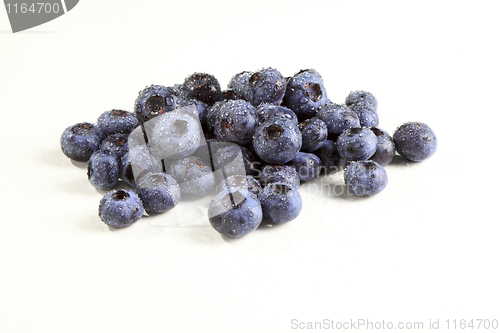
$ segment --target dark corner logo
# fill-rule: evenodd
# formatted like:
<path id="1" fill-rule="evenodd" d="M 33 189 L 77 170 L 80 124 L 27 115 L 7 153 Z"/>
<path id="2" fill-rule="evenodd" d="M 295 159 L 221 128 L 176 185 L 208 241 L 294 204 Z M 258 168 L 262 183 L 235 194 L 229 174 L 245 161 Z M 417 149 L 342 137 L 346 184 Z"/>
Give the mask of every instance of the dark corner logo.
<path id="1" fill-rule="evenodd" d="M 56 1 L 52 0 L 47 1 L 41 0 L 32 1 L 26 0 L 4 0 L 5 5 L 13 33 L 25 30 L 45 23 L 65 14 L 76 6 L 79 0 L 60 0 Z"/>

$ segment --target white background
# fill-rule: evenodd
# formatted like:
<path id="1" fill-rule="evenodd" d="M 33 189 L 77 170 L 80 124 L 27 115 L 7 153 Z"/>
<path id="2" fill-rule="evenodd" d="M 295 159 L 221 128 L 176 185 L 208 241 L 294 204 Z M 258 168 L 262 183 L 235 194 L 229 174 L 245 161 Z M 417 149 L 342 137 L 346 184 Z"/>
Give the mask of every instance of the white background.
<path id="1" fill-rule="evenodd" d="M 304 322 L 329 320 L 346 321 L 360 318 L 377 322 L 397 322 L 439 320 L 444 331 L 446 319 L 500 319 L 500 294 L 498 193 L 499 63 L 499 1 L 175 1 L 109 1 L 84 0 L 65 16 L 21 33 L 11 34 L 6 12 L 0 8 L 0 109 L 1 113 L 0 332 L 293 332 L 292 319 Z M 408 164 L 401 159 L 386 168 L 390 180 L 386 189 L 375 197 L 362 199 L 324 194 L 305 184 L 301 189 L 304 210 L 296 220 L 276 228 L 260 228 L 239 240 L 227 241 L 212 229 L 202 211 L 209 199 L 182 203 L 172 211 L 154 218 L 145 218 L 126 230 L 110 231 L 96 216 L 101 195 L 87 182 L 85 164 L 73 163 L 60 152 L 59 136 L 67 126 L 84 121 L 94 122 L 102 112 L 114 108 L 132 109 L 137 92 L 151 84 L 173 85 L 197 70 L 216 75 L 224 88 L 234 73 L 272 66 L 288 76 L 304 68 L 315 68 L 323 75 L 329 98 L 340 103 L 351 90 L 365 89 L 375 94 L 379 102 L 380 126 L 391 133 L 403 122 L 413 120 L 425 121 L 436 133 L 440 144 L 434 157 L 419 164 Z M 193 227 L 175 226 L 178 217 L 201 218 Z M 327 181 L 340 185 L 341 174 Z"/>

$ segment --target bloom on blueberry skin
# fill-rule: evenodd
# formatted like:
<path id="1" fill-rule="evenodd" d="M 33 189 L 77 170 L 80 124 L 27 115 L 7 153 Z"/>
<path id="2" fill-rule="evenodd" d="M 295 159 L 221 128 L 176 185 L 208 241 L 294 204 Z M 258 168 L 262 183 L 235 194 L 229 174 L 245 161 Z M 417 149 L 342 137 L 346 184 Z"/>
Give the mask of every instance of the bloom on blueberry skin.
<path id="1" fill-rule="evenodd" d="M 259 195 L 259 199 L 261 203 L 263 215 L 263 219 L 267 222 L 274 224 L 280 224 L 288 222 L 296 218 L 299 214 L 302 208 L 302 199 L 299 192 L 289 184 L 285 182 L 278 182 L 274 183 L 271 183 L 265 186 L 263 190 Z"/>
<path id="2" fill-rule="evenodd" d="M 387 174 L 384 168 L 374 161 L 369 160 L 367 161 L 360 161 L 352 162 L 347 168 L 344 174 L 344 179 L 349 193 L 363 197 L 375 195 L 383 190 L 386 186 L 388 181 Z"/>
<path id="3" fill-rule="evenodd" d="M 99 205 L 98 214 L 102 221 L 109 226 L 113 228 L 122 228 L 127 227 L 138 221 L 142 217 L 144 210 L 141 200 L 136 193 L 131 190 L 115 190 L 106 194 L 101 200 Z"/>
<path id="4" fill-rule="evenodd" d="M 176 88 L 172 87 L 167 87 L 159 85 L 152 85 L 147 87 L 141 91 L 136 99 L 134 109 L 134 113 L 139 122 L 142 123 L 146 122 L 160 115 L 174 110 L 179 107 L 184 103 L 184 99 Z"/>
<path id="5" fill-rule="evenodd" d="M 297 125 L 293 123 L 293 121 L 283 118 L 270 118 L 257 127 L 252 143 L 256 153 L 261 159 L 271 164 L 284 164 L 292 159 L 300 149 L 302 145 L 302 135 Z"/>
<path id="6" fill-rule="evenodd" d="M 60 145 L 64 154 L 72 160 L 84 162 L 88 161 L 93 152 L 98 149 L 104 138 L 103 134 L 95 125 L 86 122 L 76 124 L 65 129 L 60 138 Z"/>
<path id="7" fill-rule="evenodd" d="M 355 105 L 363 105 L 368 107 L 376 111 L 378 107 L 378 103 L 374 95 L 369 92 L 360 90 L 356 91 L 354 91 L 350 92 L 348 96 L 346 98 L 345 104 L 350 107 L 350 106 Z"/>
<path id="8" fill-rule="evenodd" d="M 179 186 L 172 176 L 162 172 L 156 173 L 149 173 L 140 178 L 139 182 L 138 182 L 136 191 L 143 204 L 145 211 L 149 214 L 157 214 L 165 212 L 175 207 L 179 202 L 181 198 L 181 190 Z"/>
<path id="9" fill-rule="evenodd" d="M 318 108 L 328 103 L 327 93 L 320 74 L 313 70 L 302 70 L 288 80 L 284 101 L 286 106 L 295 112 L 299 120 L 307 119 L 315 116 Z"/>
<path id="10" fill-rule="evenodd" d="M 250 192 L 243 193 L 238 191 L 233 192 L 225 191 L 221 191 L 210 202 L 208 211 L 209 215 L 209 220 L 213 228 L 222 235 L 231 238 L 237 238 L 247 234 L 258 227 L 262 221 L 262 210 L 260 202 L 255 195 Z"/>
<path id="11" fill-rule="evenodd" d="M 342 158 L 348 161 L 355 161 L 366 160 L 373 156 L 376 151 L 377 143 L 377 139 L 374 133 L 370 129 L 366 128 L 356 127 L 344 130 L 337 140 L 337 146 L 338 152 Z"/>
<path id="12" fill-rule="evenodd" d="M 435 152 L 437 148 L 437 138 L 433 130 L 427 125 L 421 122 L 408 122 L 398 127 L 393 136 L 394 143 L 395 143 L 397 152 L 402 156 L 413 162 L 420 162 L 432 156 Z"/>
<path id="13" fill-rule="evenodd" d="M 107 150 L 104 151 L 100 150 L 96 150 L 91 156 L 88 162 L 87 174 L 89 181 L 95 188 L 103 190 L 109 190 L 115 186 L 119 177 L 119 160 L 114 152 Z"/>
<path id="14" fill-rule="evenodd" d="M 106 111 L 101 114 L 97 120 L 96 125 L 99 130 L 105 135 L 115 134 L 116 133 L 129 134 L 133 129 L 139 125 L 139 121 L 134 115 L 133 113 L 122 110 L 112 109 L 114 110 Z"/>

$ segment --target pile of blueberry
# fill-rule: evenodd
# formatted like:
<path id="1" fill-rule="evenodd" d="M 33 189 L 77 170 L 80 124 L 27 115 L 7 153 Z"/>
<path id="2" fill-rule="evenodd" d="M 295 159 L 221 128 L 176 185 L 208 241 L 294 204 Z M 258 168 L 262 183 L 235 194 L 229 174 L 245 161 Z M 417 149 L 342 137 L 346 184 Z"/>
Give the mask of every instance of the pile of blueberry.
<path id="1" fill-rule="evenodd" d="M 84 122 L 69 127 L 62 133 L 60 142 L 63 153 L 72 160 L 88 162 L 88 180 L 98 190 L 110 190 L 100 201 L 98 213 L 103 222 L 114 228 L 127 227 L 140 219 L 146 210 L 147 215 L 161 214 L 175 207 L 182 197 L 198 197 L 214 193 L 208 209 L 210 223 L 222 235 L 233 238 L 242 236 L 258 227 L 261 223 L 278 224 L 289 222 L 297 217 L 303 207 L 298 185 L 321 175 L 343 171 L 347 192 L 357 196 L 370 196 L 378 193 L 386 187 L 388 179 L 383 166 L 389 164 L 397 152 L 410 161 L 419 162 L 433 155 L 437 146 L 436 135 L 425 123 L 409 122 L 399 126 L 392 137 L 379 127 L 376 98 L 367 91 L 355 91 L 350 93 L 343 104 L 336 104 L 328 99 L 322 76 L 314 69 L 302 70 L 291 77 L 283 77 L 277 69 L 267 68 L 254 72 L 244 71 L 232 77 L 226 90 L 222 90 L 216 78 L 208 73 L 193 73 L 183 83 L 169 87 L 154 84 L 141 91 L 136 99 L 133 113 L 121 110 L 107 111 L 100 115 L 95 124 Z M 114 189 L 120 179 L 127 185 L 126 189 Z"/>

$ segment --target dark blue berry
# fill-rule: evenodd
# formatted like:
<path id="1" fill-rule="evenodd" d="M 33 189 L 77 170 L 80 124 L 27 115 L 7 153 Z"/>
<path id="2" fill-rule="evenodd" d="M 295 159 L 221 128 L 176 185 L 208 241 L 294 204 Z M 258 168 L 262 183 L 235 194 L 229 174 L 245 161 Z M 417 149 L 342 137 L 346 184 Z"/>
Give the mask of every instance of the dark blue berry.
<path id="1" fill-rule="evenodd" d="M 335 138 L 339 135 L 346 129 L 354 127 L 360 127 L 360 122 L 358 117 L 356 113 L 348 108 L 346 105 L 331 103 L 329 103 L 324 105 L 319 108 L 317 113 L 317 117 L 324 121 L 327 127 L 330 138 Z"/>
<path id="2" fill-rule="evenodd" d="M 262 208 L 263 218 L 264 221 L 274 224 L 282 224 L 290 221 L 296 218 L 299 214 L 302 208 L 302 199 L 299 192 L 289 184 L 285 182 L 277 182 L 275 183 L 271 183 L 264 187 L 259 197 Z"/>
<path id="3" fill-rule="evenodd" d="M 237 94 L 235 90 L 231 89 L 227 89 L 223 91 L 222 90 L 222 95 L 221 99 L 224 100 L 235 100 L 243 98 L 241 97 Z"/>
<path id="4" fill-rule="evenodd" d="M 310 78 L 311 78 L 312 81 L 322 83 L 323 85 L 323 79 L 319 72 L 314 69 L 302 69 L 293 76 L 306 76 Z M 292 77 L 287 78 L 290 79 L 292 79 Z"/>
<path id="5" fill-rule="evenodd" d="M 159 214 L 168 211 L 177 205 L 181 198 L 181 189 L 177 182 L 168 174 L 162 172 L 160 173 L 148 173 L 139 179 L 136 191 L 143 204 L 145 211 L 149 214 Z"/>
<path id="6" fill-rule="evenodd" d="M 249 71 L 244 71 L 237 74 L 232 77 L 228 84 L 228 89 L 230 89 L 234 91 L 238 98 L 239 99 L 244 99 L 245 97 L 245 93 L 248 88 L 249 80 L 250 77 L 253 73 Z"/>
<path id="7" fill-rule="evenodd" d="M 214 187 L 215 181 L 213 172 L 210 166 L 206 164 L 201 158 L 194 156 L 190 156 L 178 160 L 172 163 L 170 167 L 170 173 L 180 186 L 183 195 L 203 196 L 212 191 Z"/>
<path id="8" fill-rule="evenodd" d="M 275 117 L 282 117 L 288 119 L 292 121 L 296 124 L 298 124 L 298 120 L 296 115 L 293 111 L 286 107 L 267 103 L 263 103 L 257 107 L 256 113 L 256 117 L 257 125 L 259 125 L 266 120 Z"/>
<path id="9" fill-rule="evenodd" d="M 327 139 L 328 134 L 328 130 L 326 125 L 324 121 L 316 117 L 305 120 L 298 125 L 300 131 L 302 135 L 302 144 L 301 151 L 308 152 L 312 152 L 320 148 L 324 143 Z"/>
<path id="10" fill-rule="evenodd" d="M 382 191 L 386 186 L 388 181 L 387 174 L 383 167 L 373 161 L 357 161 L 351 163 L 347 168 L 344 174 L 344 179 L 349 193 L 358 196 L 369 196 L 374 195 Z"/>
<path id="11" fill-rule="evenodd" d="M 215 133 L 214 132 L 215 126 L 218 126 L 218 119 L 220 111 L 223 107 L 230 100 L 223 100 L 213 104 L 212 106 L 207 109 L 207 113 L 206 117 L 208 133 L 205 133 L 205 136 L 215 137 Z"/>
<path id="12" fill-rule="evenodd" d="M 398 127 L 393 136 L 393 139 L 395 143 L 397 152 L 402 156 L 413 162 L 420 162 L 432 156 L 435 152 L 437 148 L 437 139 L 435 134 L 429 126 L 421 122 L 408 122 Z"/>
<path id="13" fill-rule="evenodd" d="M 377 112 L 369 107 L 359 104 L 355 104 L 357 105 L 351 105 L 350 108 L 353 112 L 355 112 L 359 119 L 360 125 L 362 127 L 377 127 L 379 124 L 379 118 Z"/>
<path id="14" fill-rule="evenodd" d="M 367 160 L 375 153 L 377 145 L 377 139 L 374 133 L 368 128 L 353 127 L 349 129 L 344 130 L 337 140 L 337 148 L 339 153 L 342 158 L 348 161 L 356 161 Z"/>
<path id="15" fill-rule="evenodd" d="M 128 152 L 128 135 L 119 133 L 117 134 L 112 134 L 107 137 L 100 145 L 100 150 L 105 151 L 111 151 L 115 153 L 116 157 L 120 160 L 123 155 Z"/>
<path id="16" fill-rule="evenodd" d="M 76 161 L 86 162 L 94 151 L 98 149 L 103 139 L 103 134 L 91 123 L 84 122 L 69 127 L 65 129 L 60 138 L 61 149 L 66 156 Z"/>
<path id="17" fill-rule="evenodd" d="M 395 144 L 392 138 L 388 133 L 377 127 L 370 127 L 371 131 L 376 135 L 377 139 L 377 146 L 375 154 L 369 159 L 376 162 L 382 166 L 389 164 L 392 160 L 395 155 L 396 150 L 395 149 Z"/>
<path id="18" fill-rule="evenodd" d="M 241 100 L 228 100 L 221 104 L 217 114 L 215 115 L 214 124 L 214 132 L 218 140 L 232 142 L 243 145 L 250 143 L 254 133 L 256 124 L 255 117 L 255 107 L 247 101 Z"/>
<path id="19" fill-rule="evenodd" d="M 318 149 L 315 153 L 321 160 L 322 171 L 326 174 L 330 174 L 338 172 L 344 169 L 345 165 L 345 160 L 341 158 L 340 154 L 338 152 L 337 147 L 337 143 L 331 140 L 327 140 L 320 149 Z"/>
<path id="20" fill-rule="evenodd" d="M 318 108 L 328 102 L 327 94 L 321 76 L 315 71 L 309 71 L 305 70 L 296 74 L 288 81 L 284 101 L 286 106 L 296 113 L 299 120 L 307 119 L 315 116 Z"/>
<path id="21" fill-rule="evenodd" d="M 136 117 L 141 124 L 153 118 L 170 111 L 174 110 L 182 105 L 184 101 L 178 90 L 172 87 L 167 87 L 159 85 L 151 85 L 140 92 L 135 102 L 134 111 Z"/>
<path id="22" fill-rule="evenodd" d="M 207 105 L 211 105 L 220 100 L 222 96 L 221 93 L 221 88 L 219 83 L 217 79 L 212 75 L 205 73 L 194 73 L 185 79 L 184 83 L 182 87 L 185 93 L 187 98 L 193 98 L 207 104 Z"/>
<path id="23" fill-rule="evenodd" d="M 117 133 L 128 134 L 136 127 L 140 124 L 138 120 L 131 112 L 120 110 L 111 110 L 105 112 L 101 114 L 97 120 L 96 127 L 106 136 Z"/>
<path id="24" fill-rule="evenodd" d="M 221 190 L 211 201 L 208 208 L 209 220 L 215 230 L 224 236 L 231 238 L 236 238 L 247 234 L 258 227 L 262 221 L 262 211 L 260 202 L 255 195 L 249 192 L 243 193 L 238 191 L 229 193 Z"/>
<path id="25" fill-rule="evenodd" d="M 253 147 L 257 155 L 263 160 L 271 164 L 284 164 L 292 159 L 300 149 L 302 144 L 302 137 L 297 125 L 293 123 L 293 121 L 283 118 L 270 118 L 257 127 L 253 140 Z"/>
<path id="26" fill-rule="evenodd" d="M 285 182 L 293 188 L 298 189 L 300 185 L 300 179 L 295 167 L 286 165 L 267 165 L 262 168 L 259 180 L 263 186 L 265 186 L 270 183 L 281 182 Z"/>
<path id="27" fill-rule="evenodd" d="M 108 151 L 96 150 L 91 156 L 88 162 L 87 174 L 89 181 L 95 188 L 103 190 L 108 190 L 114 187 L 118 181 L 119 175 L 119 162 L 117 157 L 112 151 Z"/>
<path id="28" fill-rule="evenodd" d="M 378 104 L 378 103 L 374 95 L 369 92 L 359 90 L 361 91 L 356 91 L 350 92 L 348 96 L 347 95 L 345 103 L 347 106 L 358 105 L 362 105 L 370 108 L 377 112 Z"/>
<path id="29" fill-rule="evenodd" d="M 296 169 L 298 176 L 301 181 L 307 181 L 312 179 L 318 176 L 321 170 L 321 160 L 314 154 L 312 153 L 298 152 L 292 160 L 286 164 L 293 167 Z"/>
<path id="30" fill-rule="evenodd" d="M 248 84 L 244 93 L 244 98 L 256 106 L 262 103 L 279 104 L 283 99 L 286 89 L 286 81 L 279 71 L 272 68 L 268 68 L 257 71 L 248 78 Z"/>
<path id="31" fill-rule="evenodd" d="M 122 228 L 127 227 L 139 220 L 142 216 L 144 211 L 142 203 L 137 194 L 130 190 L 116 190 L 106 194 L 100 201 L 98 212 L 98 214 L 102 221 L 112 228 Z"/>

